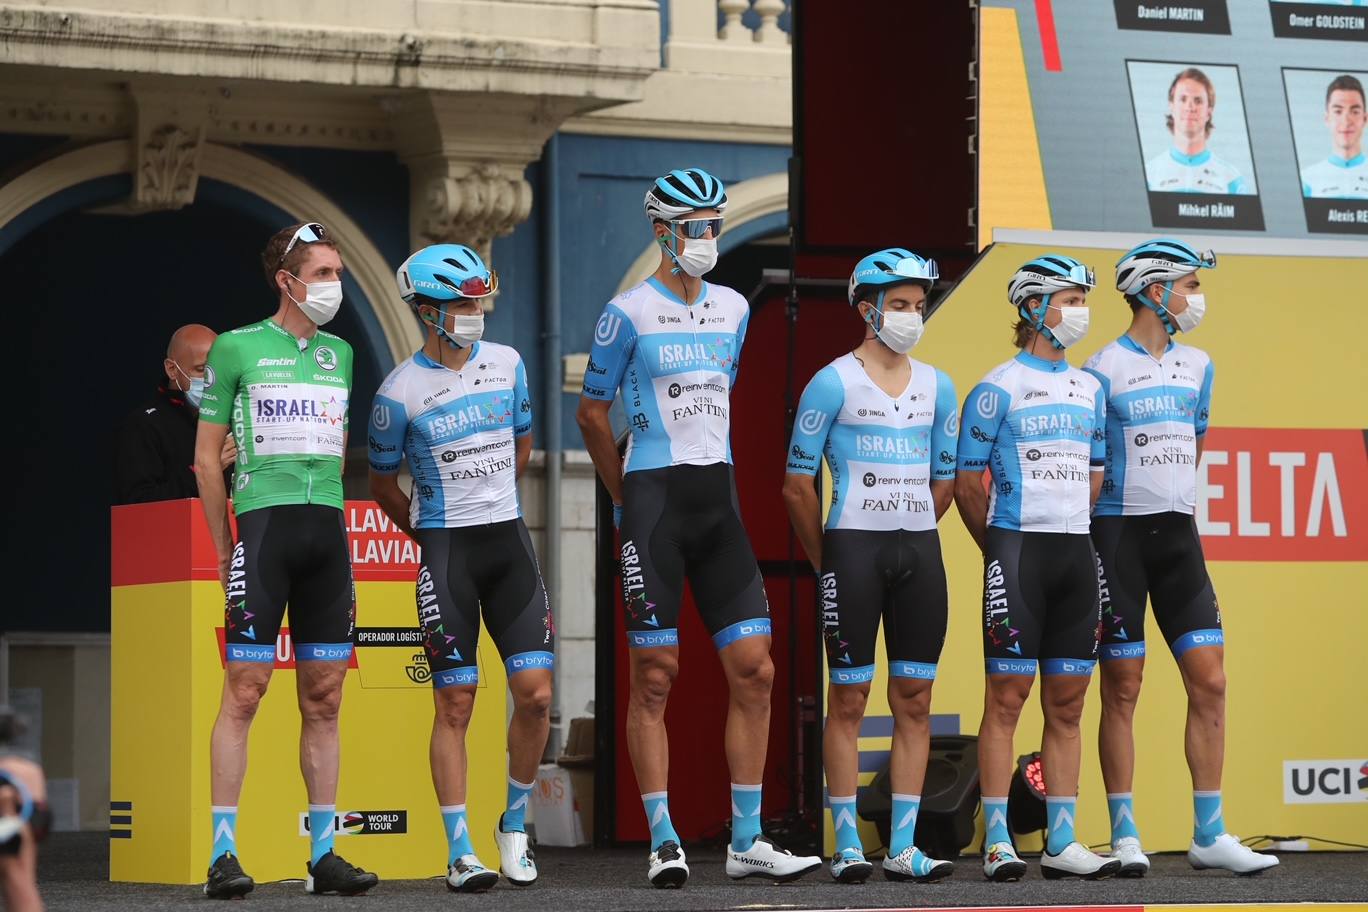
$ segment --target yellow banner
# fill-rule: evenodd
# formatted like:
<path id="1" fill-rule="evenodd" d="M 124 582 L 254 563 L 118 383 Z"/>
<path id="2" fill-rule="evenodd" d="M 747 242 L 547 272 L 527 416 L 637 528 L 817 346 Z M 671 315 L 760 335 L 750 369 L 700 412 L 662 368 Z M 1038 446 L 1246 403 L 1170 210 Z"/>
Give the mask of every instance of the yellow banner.
<path id="1" fill-rule="evenodd" d="M 1358 672 L 1368 579 L 1368 470 L 1362 429 L 1368 428 L 1368 377 L 1356 332 L 1368 279 L 1368 260 L 1220 255 L 1219 267 L 1201 275 L 1210 310 L 1200 329 L 1182 339 L 1211 353 L 1216 366 L 1211 423 L 1198 502 L 1207 519 L 1203 540 L 1225 627 L 1228 688 L 1224 805 L 1226 826 L 1240 835 L 1301 834 L 1361 844 L 1368 829 L 1368 740 Z M 1010 340 L 1015 314 L 1004 291 L 1018 266 L 1048 249 L 1095 266 L 1101 286 L 1090 295 L 1091 329 L 1068 360 L 1076 365 L 1125 331 L 1131 311 L 1109 283 L 1121 250 L 996 244 L 936 312 L 914 356 L 949 373 L 961 400 L 988 370 L 1016 354 Z M 1146 679 L 1136 714 L 1135 812 L 1147 850 L 1187 850 L 1192 828 L 1190 777 L 1182 751 L 1187 696 L 1151 612 L 1148 619 Z M 977 732 L 983 696 L 981 556 L 952 507 L 940 525 L 950 593 L 949 629 L 933 693 L 932 714 L 957 718 L 962 733 Z M 1096 746 L 1100 696 L 1095 675 L 1085 711 L 1078 836 L 1086 844 L 1107 842 L 1110 832 Z M 1022 715 L 1015 743 L 1018 755 L 1039 749 L 1042 718 L 1034 700 Z M 881 658 L 867 709 L 868 717 L 888 716 L 886 667 Z M 1287 480 L 1268 460 L 1271 452 L 1297 454 L 1296 467 Z M 889 737 L 866 737 L 859 747 L 870 755 L 889 750 Z M 866 848 L 881 844 L 872 826 L 861 823 Z M 1033 835 L 1019 839 L 1023 849 L 1039 848 L 1040 839 Z M 828 814 L 826 846 L 833 848 Z"/>

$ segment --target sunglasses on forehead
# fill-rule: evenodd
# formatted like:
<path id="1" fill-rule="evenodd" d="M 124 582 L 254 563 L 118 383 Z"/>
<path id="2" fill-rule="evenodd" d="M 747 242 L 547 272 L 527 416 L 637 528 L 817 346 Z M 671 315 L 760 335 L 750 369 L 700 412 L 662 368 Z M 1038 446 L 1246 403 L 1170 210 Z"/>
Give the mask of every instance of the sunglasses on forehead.
<path id="1" fill-rule="evenodd" d="M 311 244 L 330 239 L 328 231 L 321 223 L 305 223 L 296 230 L 281 255 L 279 262 L 283 263 L 294 247 L 299 243 Z"/>
<path id="2" fill-rule="evenodd" d="M 713 218 L 707 218 L 672 220 L 668 224 L 679 227 L 679 231 L 686 239 L 700 239 L 711 229 L 713 239 L 718 238 L 721 233 L 724 220 L 721 216 Z"/>

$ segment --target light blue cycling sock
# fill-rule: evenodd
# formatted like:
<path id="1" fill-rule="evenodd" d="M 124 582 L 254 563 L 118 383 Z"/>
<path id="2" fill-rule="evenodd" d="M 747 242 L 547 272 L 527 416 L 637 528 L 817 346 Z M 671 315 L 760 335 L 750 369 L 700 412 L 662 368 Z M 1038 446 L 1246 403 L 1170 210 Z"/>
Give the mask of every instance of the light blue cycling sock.
<path id="1" fill-rule="evenodd" d="M 213 845 L 211 859 L 211 864 L 225 853 L 230 851 L 237 855 L 235 839 L 238 807 L 212 806 L 211 810 L 213 827 Z"/>
<path id="2" fill-rule="evenodd" d="M 309 826 L 311 841 L 311 864 L 315 864 L 333 848 L 336 811 L 335 805 L 320 805 L 310 804 L 308 810 Z"/>
<path id="3" fill-rule="evenodd" d="M 507 833 L 518 832 L 525 832 L 525 815 L 534 783 L 521 783 L 510 776 L 508 780 L 507 801 L 506 809 L 502 817 L 501 826 L 502 831 Z"/>
<path id="4" fill-rule="evenodd" d="M 1075 822 L 1076 798 L 1047 796 L 1046 801 L 1048 832 L 1046 851 L 1051 855 L 1058 855 L 1066 847 L 1075 840 Z"/>
<path id="5" fill-rule="evenodd" d="M 997 843 L 1005 842 L 1011 845 L 1011 840 L 1007 821 L 1008 799 L 1004 797 L 991 797 L 985 796 L 981 799 L 985 828 L 984 849 Z"/>
<path id="6" fill-rule="evenodd" d="M 1194 832 L 1193 839 L 1196 844 L 1203 847 L 1213 844 L 1217 837 L 1225 832 L 1222 806 L 1221 791 L 1193 791 L 1194 811 Z"/>
<path id="7" fill-rule="evenodd" d="M 1133 795 L 1129 792 L 1124 793 L 1107 793 L 1107 801 L 1111 823 L 1111 841 L 1114 846 L 1121 838 L 1140 838 L 1133 811 Z"/>
<path id="8" fill-rule="evenodd" d="M 448 845 L 448 866 L 452 865 L 462 856 L 475 853 L 470 838 L 465 804 L 451 806 L 441 806 L 440 809 L 443 820 L 443 825 Z"/>
<path id="9" fill-rule="evenodd" d="M 762 785 L 739 785 L 732 782 L 731 787 L 732 813 L 732 849 L 737 852 L 746 852 L 757 837 L 761 834 Z"/>
<path id="10" fill-rule="evenodd" d="M 914 844 L 914 836 L 921 796 L 893 793 L 892 798 L 892 805 L 890 842 L 888 855 L 896 856 Z"/>
<path id="11" fill-rule="evenodd" d="M 660 791 L 641 795 L 651 834 L 651 851 L 655 852 L 666 842 L 680 843 L 680 839 L 672 824 L 668 804 L 668 791 Z"/>
<path id="12" fill-rule="evenodd" d="M 862 845 L 858 832 L 856 812 L 856 796 L 842 797 L 829 795 L 828 800 L 835 836 L 835 847 L 838 852 L 845 849 L 854 849 L 862 851 Z"/>

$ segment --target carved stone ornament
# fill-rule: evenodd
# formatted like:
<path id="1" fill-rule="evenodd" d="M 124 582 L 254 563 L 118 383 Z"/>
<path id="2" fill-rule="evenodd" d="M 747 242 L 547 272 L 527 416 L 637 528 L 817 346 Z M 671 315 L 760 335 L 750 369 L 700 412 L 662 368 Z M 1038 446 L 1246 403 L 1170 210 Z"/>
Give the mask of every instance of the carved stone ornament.
<path id="1" fill-rule="evenodd" d="M 459 243 L 474 247 L 488 262 L 493 238 L 510 234 L 531 212 L 532 188 L 520 173 L 510 176 L 497 163 L 485 162 L 472 166 L 461 176 L 441 175 L 430 178 L 424 186 L 422 232 L 426 243 Z"/>
<path id="2" fill-rule="evenodd" d="M 149 210 L 171 210 L 178 209 L 193 202 L 198 178 L 198 160 L 204 132 L 198 129 L 194 135 L 174 125 L 166 125 L 152 131 L 138 151 L 138 163 L 134 201 L 138 208 Z"/>

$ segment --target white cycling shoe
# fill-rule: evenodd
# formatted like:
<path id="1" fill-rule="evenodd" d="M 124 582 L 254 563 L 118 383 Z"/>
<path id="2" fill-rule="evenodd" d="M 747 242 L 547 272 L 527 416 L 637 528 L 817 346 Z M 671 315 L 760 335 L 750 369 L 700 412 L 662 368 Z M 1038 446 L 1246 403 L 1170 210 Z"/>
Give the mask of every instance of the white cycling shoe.
<path id="1" fill-rule="evenodd" d="M 448 887 L 452 892 L 479 893 L 487 891 L 497 883 L 499 877 L 498 873 L 485 868 L 474 853 L 459 857 L 456 862 L 449 866 L 446 880 Z"/>
<path id="2" fill-rule="evenodd" d="M 502 814 L 495 833 L 500 859 L 500 871 L 514 886 L 529 886 L 536 881 L 538 874 L 534 859 L 534 853 L 529 847 L 529 840 L 527 834 L 521 831 L 507 832 L 502 831 Z"/>
<path id="3" fill-rule="evenodd" d="M 745 852 L 737 852 L 729 846 L 725 868 L 727 875 L 733 879 L 740 879 L 757 876 L 781 882 L 791 881 L 821 867 L 822 859 L 817 856 L 796 856 L 776 844 L 766 836 L 759 835 Z"/>
<path id="4" fill-rule="evenodd" d="M 985 851 L 983 868 L 985 878 L 995 882 L 1018 882 L 1026 873 L 1027 865 L 1019 858 L 1010 842 L 999 842 L 988 846 Z"/>
<path id="5" fill-rule="evenodd" d="M 950 875 L 954 869 L 953 863 L 947 860 L 932 859 L 913 845 L 894 856 L 885 856 L 882 865 L 885 878 L 894 881 L 934 882 Z"/>
<path id="6" fill-rule="evenodd" d="M 1069 843 L 1057 856 L 1044 851 L 1040 857 L 1041 873 L 1047 879 L 1057 879 L 1071 877 L 1078 877 L 1089 880 L 1095 880 L 1110 877 L 1118 873 L 1122 866 L 1122 862 L 1115 858 L 1107 858 L 1092 852 L 1077 841 Z"/>
<path id="7" fill-rule="evenodd" d="M 1194 841 L 1188 850 L 1187 858 L 1193 869 L 1226 869 L 1238 875 L 1257 874 L 1280 863 L 1277 857 L 1267 854 L 1256 852 L 1242 844 L 1237 836 L 1223 832 L 1210 846 L 1200 846 Z"/>
<path id="8" fill-rule="evenodd" d="M 1115 841 L 1110 858 L 1121 861 L 1121 866 L 1116 876 L 1132 878 L 1144 877 L 1148 873 L 1150 866 L 1149 858 L 1144 854 L 1139 838 L 1133 837 L 1123 837 Z"/>
<path id="9" fill-rule="evenodd" d="M 865 857 L 860 848 L 847 848 L 837 851 L 833 856 L 830 863 L 830 874 L 837 883 L 851 884 L 863 883 L 872 874 L 873 866 Z"/>
<path id="10" fill-rule="evenodd" d="M 648 862 L 648 878 L 651 884 L 658 888 L 681 888 L 689 877 L 689 871 L 683 850 L 675 841 L 667 841 L 649 855 Z"/>

